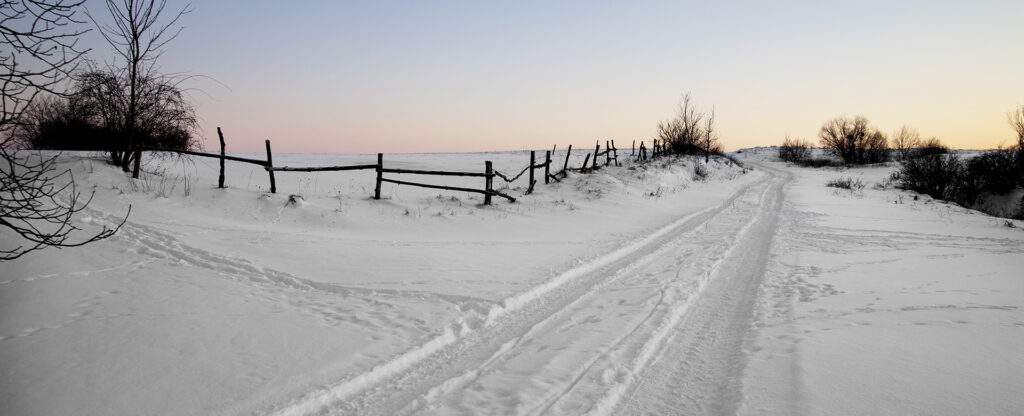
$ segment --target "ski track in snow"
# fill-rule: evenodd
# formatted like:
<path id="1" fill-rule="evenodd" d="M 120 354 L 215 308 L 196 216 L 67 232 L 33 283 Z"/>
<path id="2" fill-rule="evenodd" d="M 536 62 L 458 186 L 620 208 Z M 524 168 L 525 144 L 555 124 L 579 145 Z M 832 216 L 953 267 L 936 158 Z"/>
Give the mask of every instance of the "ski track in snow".
<path id="1" fill-rule="evenodd" d="M 791 175 L 766 168 L 769 175 L 744 187 L 718 205 L 686 216 L 599 258 L 573 268 L 525 292 L 505 299 L 484 315 L 472 311 L 430 341 L 364 373 L 315 390 L 264 412 L 276 415 L 345 414 L 473 414 L 482 413 L 515 414 L 575 413 L 606 414 L 657 412 L 714 413 L 737 406 L 738 398 L 723 394 L 737 383 L 742 364 L 742 347 L 781 206 L 783 186 Z M 686 386 L 688 397 L 679 398 L 679 391 L 658 392 L 647 379 L 664 380 L 666 386 Z M 271 275 L 282 284 L 306 286 L 312 284 L 290 276 Z M 490 391 L 486 386 L 501 386 L 509 391 Z"/>

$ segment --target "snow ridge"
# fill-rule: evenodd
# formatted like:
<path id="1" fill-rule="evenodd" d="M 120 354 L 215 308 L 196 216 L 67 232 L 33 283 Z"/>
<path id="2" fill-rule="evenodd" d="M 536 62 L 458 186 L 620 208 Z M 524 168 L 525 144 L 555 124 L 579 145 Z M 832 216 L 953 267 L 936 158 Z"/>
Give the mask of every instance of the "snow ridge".
<path id="1" fill-rule="evenodd" d="M 295 403 L 274 413 L 275 416 L 297 416 L 310 414 L 321 410 L 332 403 L 339 401 L 358 391 L 371 386 L 402 371 L 419 361 L 433 354 L 446 346 L 455 342 L 458 338 L 451 327 L 446 327 L 444 333 L 419 347 L 405 353 L 391 361 L 374 368 L 368 372 L 359 375 L 330 387 L 310 393 L 300 399 Z"/>

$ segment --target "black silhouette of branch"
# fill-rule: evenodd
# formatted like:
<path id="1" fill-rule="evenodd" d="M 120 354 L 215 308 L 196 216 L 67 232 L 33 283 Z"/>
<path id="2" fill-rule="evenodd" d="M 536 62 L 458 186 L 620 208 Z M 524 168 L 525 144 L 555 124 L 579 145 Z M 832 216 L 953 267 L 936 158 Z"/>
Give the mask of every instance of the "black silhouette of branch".
<path id="1" fill-rule="evenodd" d="M 74 215 L 83 210 L 92 201 L 92 194 L 83 199 L 69 170 L 57 171 L 56 162 L 58 155 L 45 157 L 41 154 L 29 154 L 23 159 L 0 147 L 1 164 L 0 172 L 0 226 L 12 230 L 22 237 L 22 241 L 12 243 L 15 247 L 9 247 L 10 240 L 0 247 L 0 260 L 11 260 L 33 251 L 48 247 L 75 247 L 107 238 L 115 234 L 126 221 L 128 215 L 114 228 L 104 227 L 99 233 L 83 239 L 72 239 L 72 234 L 80 230 L 73 222 Z"/>
<path id="2" fill-rule="evenodd" d="M 61 85 L 78 67 L 81 57 L 89 50 L 77 48 L 78 36 L 84 33 L 89 29 L 78 29 L 77 25 L 85 22 L 76 19 L 76 13 L 84 0 L 0 0 L 0 46 L 0 89 L 3 95 L 2 112 L 0 119 L 0 147 L 12 145 L 11 132 L 19 122 L 22 112 L 42 93 L 62 94 Z"/>
<path id="3" fill-rule="evenodd" d="M 136 131 L 139 124 L 141 85 L 144 79 L 153 77 L 151 73 L 154 69 L 155 61 L 162 55 L 164 47 L 178 36 L 183 28 L 177 25 L 182 17 L 192 11 L 191 4 L 187 4 L 165 23 L 161 23 L 161 17 L 166 7 L 166 0 L 105 0 L 106 7 L 113 20 L 112 24 L 100 25 L 92 15 L 87 13 L 102 35 L 123 61 L 128 87 L 128 100 L 125 118 L 125 127 L 128 137 L 126 155 L 121 162 L 123 167 L 127 171 L 132 147 L 136 145 Z"/>
<path id="4" fill-rule="evenodd" d="M 19 240 L 5 237 L 0 248 L 0 261 L 16 259 L 27 253 L 47 247 L 75 247 L 109 237 L 119 229 L 105 227 L 97 234 L 80 239 L 72 239 L 73 233 L 80 230 L 73 222 L 74 215 L 86 208 L 92 197 L 82 198 L 75 181 L 69 170 L 57 172 L 57 155 L 35 159 L 32 154 L 11 152 L 8 148 L 15 146 L 16 131 L 23 125 L 23 114 L 41 94 L 65 95 L 63 83 L 77 70 L 81 57 L 88 51 L 77 47 L 78 37 L 88 29 L 77 29 L 76 25 L 83 23 L 75 17 L 84 0 L 0 0 L 0 87 L 3 95 L 0 122 L 0 231 L 6 229 L 18 234 Z"/>

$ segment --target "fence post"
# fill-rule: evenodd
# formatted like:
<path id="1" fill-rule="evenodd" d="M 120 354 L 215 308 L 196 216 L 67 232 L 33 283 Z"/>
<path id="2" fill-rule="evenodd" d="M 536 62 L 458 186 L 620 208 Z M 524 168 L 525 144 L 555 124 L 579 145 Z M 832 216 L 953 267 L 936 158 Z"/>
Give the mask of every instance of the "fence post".
<path id="1" fill-rule="evenodd" d="M 221 151 L 220 152 L 220 172 L 218 182 L 218 188 L 224 188 L 225 176 L 225 140 L 220 127 L 218 127 L 217 131 L 219 138 Z"/>
<path id="2" fill-rule="evenodd" d="M 636 151 L 636 140 L 634 139 L 632 143 L 632 145 L 631 156 L 635 155 Z"/>
<path id="3" fill-rule="evenodd" d="M 141 145 L 137 145 L 134 151 L 134 162 L 133 173 L 132 177 L 135 179 L 139 178 L 140 171 L 141 157 L 142 150 L 141 149 Z"/>
<path id="4" fill-rule="evenodd" d="M 535 151 L 530 151 L 530 164 L 528 168 L 529 172 L 528 181 L 528 187 L 525 194 L 529 194 L 532 193 L 535 181 L 534 176 L 535 155 Z"/>
<path id="5" fill-rule="evenodd" d="M 610 165 L 611 161 L 611 146 L 609 145 L 609 141 L 606 140 L 606 152 L 605 150 L 606 158 L 606 166 Z"/>
<path id="6" fill-rule="evenodd" d="M 568 173 L 567 169 L 571 152 L 572 148 L 572 147 L 571 143 L 568 148 L 563 167 L 562 173 L 567 177 Z"/>
<path id="7" fill-rule="evenodd" d="M 375 201 L 380 199 L 381 183 L 382 185 L 383 154 L 378 152 L 377 156 L 376 177 L 376 182 L 374 196 Z"/>
<path id="8" fill-rule="evenodd" d="M 266 167 L 269 174 L 270 186 L 270 193 L 276 193 L 276 185 L 274 173 L 273 168 L 271 146 L 270 141 L 268 138 L 265 142 L 266 146 L 267 160 L 267 165 Z"/>
<path id="9" fill-rule="evenodd" d="M 545 177 L 545 184 L 549 183 L 550 170 L 551 160 L 551 152 L 549 151 L 547 152 L 546 153 L 546 160 L 544 169 Z"/>
<path id="10" fill-rule="evenodd" d="M 587 164 L 591 156 L 591 154 L 587 153 L 582 166 L 581 171 L 582 173 L 586 173 L 587 171 Z"/>
<path id="11" fill-rule="evenodd" d="M 614 153 L 613 158 L 615 162 L 615 166 L 620 166 L 620 164 L 617 157 L 617 148 L 615 144 L 614 140 L 611 140 L 611 149 L 613 153 Z"/>
<path id="12" fill-rule="evenodd" d="M 600 147 L 599 141 L 597 141 L 596 145 L 593 159 L 591 163 L 592 168 L 595 170 L 597 169 L 597 159 L 599 155 L 599 151 Z"/>
<path id="13" fill-rule="evenodd" d="M 492 191 L 492 184 L 493 176 L 492 161 L 485 161 L 485 190 L 484 205 L 491 205 Z M 531 175 L 532 173 L 532 167 L 531 169 Z"/>

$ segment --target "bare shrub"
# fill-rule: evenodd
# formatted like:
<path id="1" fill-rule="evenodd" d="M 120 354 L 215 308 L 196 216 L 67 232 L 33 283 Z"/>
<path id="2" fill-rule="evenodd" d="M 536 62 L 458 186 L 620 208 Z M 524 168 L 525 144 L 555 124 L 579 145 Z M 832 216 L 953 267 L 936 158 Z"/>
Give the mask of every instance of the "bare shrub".
<path id="1" fill-rule="evenodd" d="M 899 171 L 899 186 L 904 189 L 912 190 L 939 199 L 951 199 L 964 175 L 964 164 L 956 154 L 932 154 L 921 157 L 904 160 Z"/>
<path id="2" fill-rule="evenodd" d="M 1020 181 L 1022 174 L 1016 163 L 1016 152 L 1012 150 L 996 150 L 986 152 L 967 161 L 966 166 L 967 173 L 965 178 L 968 182 L 965 187 L 976 192 L 987 192 L 995 194 L 1005 194 L 1013 190 Z"/>
<path id="3" fill-rule="evenodd" d="M 915 130 L 906 125 L 902 125 L 898 130 L 894 131 L 891 140 L 893 149 L 896 150 L 896 155 L 899 160 L 904 160 L 911 156 L 911 153 L 913 149 L 920 147 L 921 141 L 920 134 Z"/>
<path id="4" fill-rule="evenodd" d="M 682 97 L 676 114 L 673 118 L 657 123 L 657 138 L 666 144 L 670 153 L 683 155 L 692 154 L 704 154 L 707 160 L 711 154 L 719 154 L 722 150 L 714 124 L 715 117 L 713 112 L 709 114 L 699 111 L 693 101 L 689 92 Z"/>
<path id="5" fill-rule="evenodd" d="M 810 159 L 811 155 L 810 150 L 810 144 L 808 141 L 799 139 L 794 139 L 787 136 L 779 148 L 779 158 L 783 161 L 793 163 L 798 163 Z"/>
<path id="6" fill-rule="evenodd" d="M 706 181 L 710 175 L 710 172 L 705 164 L 698 163 L 694 165 L 693 171 L 692 180 L 697 181 Z"/>
<path id="7" fill-rule="evenodd" d="M 939 139 L 932 137 L 920 142 L 918 148 L 912 150 L 910 153 L 910 158 L 917 158 L 931 155 L 948 154 L 948 147 L 943 144 Z"/>
<path id="8" fill-rule="evenodd" d="M 843 177 L 841 178 L 834 179 L 826 183 L 826 186 L 854 191 L 862 190 L 866 186 L 860 178 L 854 179 L 851 177 Z"/>
<path id="9" fill-rule="evenodd" d="M 825 122 L 818 134 L 823 147 L 832 151 L 847 164 L 879 163 L 888 160 L 888 147 L 885 135 L 869 125 L 867 119 L 862 116 L 857 116 L 851 119 L 845 116 L 841 116 Z"/>

